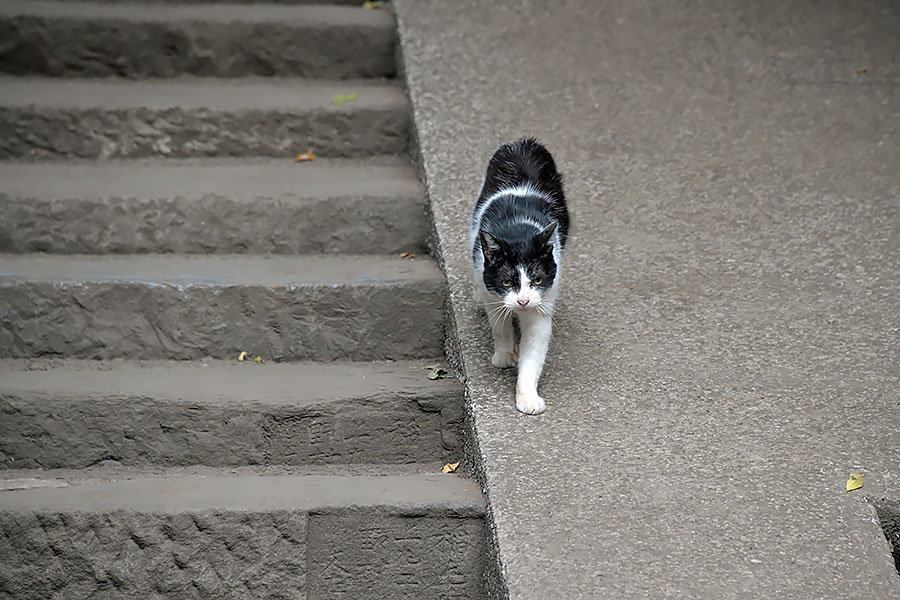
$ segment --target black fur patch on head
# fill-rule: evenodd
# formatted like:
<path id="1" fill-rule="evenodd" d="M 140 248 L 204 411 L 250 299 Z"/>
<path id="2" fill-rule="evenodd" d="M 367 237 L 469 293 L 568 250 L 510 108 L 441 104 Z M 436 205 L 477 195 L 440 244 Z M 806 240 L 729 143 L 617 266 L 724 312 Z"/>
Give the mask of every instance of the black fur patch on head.
<path id="1" fill-rule="evenodd" d="M 558 172 L 553 158 L 548 150 L 533 138 L 526 138 L 516 142 L 504 144 L 497 149 L 489 161 L 485 176 L 485 180 L 476 207 L 476 211 L 490 197 L 506 188 L 528 185 L 549 198 L 549 202 L 542 202 L 541 210 L 559 225 L 558 235 L 562 249 L 566 245 L 569 227 L 569 216 L 564 195 L 562 175 Z"/>
<path id="2" fill-rule="evenodd" d="M 512 291 L 519 292 L 521 281 L 519 269 L 523 269 L 534 287 L 543 291 L 551 287 L 556 277 L 557 267 L 553 254 L 552 236 L 556 228 L 555 223 L 540 231 L 530 224 L 513 224 L 503 228 L 502 233 L 492 234 L 483 230 L 479 232 L 480 244 L 484 258 L 484 270 L 483 277 L 486 288 L 491 292 L 498 295 L 504 295 Z"/>
<path id="3" fill-rule="evenodd" d="M 521 283 L 520 269 L 524 270 L 534 288 L 542 291 L 552 288 L 556 279 L 558 266 L 554 257 L 554 250 L 560 255 L 566 243 L 569 225 L 569 218 L 560 174 L 548 150 L 532 138 L 528 138 L 500 146 L 490 159 L 481 191 L 473 215 L 472 230 L 475 234 L 472 255 L 476 268 L 483 259 L 483 277 L 485 285 L 490 292 L 500 295 L 519 290 Z"/>

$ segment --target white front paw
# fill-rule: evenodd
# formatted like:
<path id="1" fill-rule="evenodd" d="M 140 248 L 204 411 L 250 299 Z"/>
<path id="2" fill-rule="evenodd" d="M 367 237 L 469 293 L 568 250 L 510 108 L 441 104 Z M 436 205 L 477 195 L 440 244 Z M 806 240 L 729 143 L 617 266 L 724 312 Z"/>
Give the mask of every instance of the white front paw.
<path id="1" fill-rule="evenodd" d="M 517 357 L 515 353 L 507 352 L 494 352 L 491 361 L 493 366 L 500 368 L 507 368 L 514 367 L 517 363 Z"/>
<path id="2" fill-rule="evenodd" d="M 516 408 L 524 414 L 535 415 L 543 413 L 546 409 L 546 405 L 543 399 L 535 392 L 530 394 L 517 394 L 516 399 Z"/>

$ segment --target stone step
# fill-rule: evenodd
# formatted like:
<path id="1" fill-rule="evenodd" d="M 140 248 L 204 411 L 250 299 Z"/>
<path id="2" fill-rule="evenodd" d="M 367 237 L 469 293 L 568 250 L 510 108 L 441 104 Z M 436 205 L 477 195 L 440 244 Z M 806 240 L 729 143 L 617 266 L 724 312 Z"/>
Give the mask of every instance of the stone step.
<path id="1" fill-rule="evenodd" d="M 462 454 L 461 431 L 464 392 L 455 379 L 428 380 L 426 367 L 441 360 L 358 363 L 257 364 L 249 361 L 127 362 L 6 360 L 0 363 L 0 468 L 85 468 L 108 460 L 131 466 L 168 466 L 201 465 L 217 466 L 443 462 L 457 461 Z"/>
<path id="2" fill-rule="evenodd" d="M 245 350 L 269 360 L 362 360 L 411 359 L 442 354 L 442 308 L 446 285 L 440 270 L 428 259 L 409 260 L 366 256 L 315 256 L 293 257 L 233 255 L 221 256 L 161 255 L 99 256 L 77 255 L 5 255 L 0 255 L 0 358 L 64 357 L 94 359 L 194 359 L 206 357 L 232 359 Z"/>
<path id="3" fill-rule="evenodd" d="M 306 5 L 310 4 L 325 5 L 338 5 L 345 6 L 362 7 L 364 0 L 95 0 L 104 4 L 118 4 L 131 5 L 141 3 L 168 4 L 203 4 L 207 5 L 214 4 L 220 5 L 233 4 L 265 4 L 288 5 Z M 61 2 L 72 3 L 81 3 L 85 0 L 57 0 Z M 387 0 L 383 5 L 376 8 L 388 8 L 391 0 Z"/>
<path id="4" fill-rule="evenodd" d="M 159 156 L 178 158 L 213 156 L 269 156 L 288 159 L 301 152 L 310 151 L 319 156 L 355 157 L 406 153 L 409 130 L 408 104 L 400 85 L 360 80 L 341 82 L 315 81 L 296 79 L 184 79 L 128 81 L 124 80 L 24 79 L 1 77 L 0 82 L 0 158 L 78 157 L 83 158 L 141 158 Z M 355 101 L 334 104 L 336 94 L 356 94 Z"/>
<path id="5" fill-rule="evenodd" d="M 388 10 L 364 10 L 359 6 L 236 4 L 223 4 L 212 9 L 207 5 L 107 4 L 92 2 L 66 2 L 35 0 L 4 0 L 0 5 L 0 72 L 18 75 L 47 75 L 57 77 L 171 77 L 185 74 L 216 77 L 291 76 L 326 79 L 389 77 L 394 75 L 394 20 Z"/>
<path id="6" fill-rule="evenodd" d="M 290 159 L 153 159 L 98 162 L 75 160 L 40 162 L 0 162 L 0 252 L 101 253 L 208 253 L 294 254 L 313 253 L 396 254 L 402 252 L 425 253 L 427 227 L 422 187 L 409 163 L 395 156 L 372 159 L 323 159 L 297 165 Z"/>
<path id="7" fill-rule="evenodd" d="M 0 590 L 17 599 L 70 598 L 91 596 L 241 598 L 326 598 L 335 600 L 369 598 L 483 598 L 486 543 L 483 500 L 476 482 L 454 474 L 374 475 L 253 475 L 197 474 L 131 478 L 118 472 L 113 479 L 77 479 L 57 477 L 49 470 L 36 479 L 8 471 L 0 484 L 11 491 L 0 491 L 0 564 Z"/>

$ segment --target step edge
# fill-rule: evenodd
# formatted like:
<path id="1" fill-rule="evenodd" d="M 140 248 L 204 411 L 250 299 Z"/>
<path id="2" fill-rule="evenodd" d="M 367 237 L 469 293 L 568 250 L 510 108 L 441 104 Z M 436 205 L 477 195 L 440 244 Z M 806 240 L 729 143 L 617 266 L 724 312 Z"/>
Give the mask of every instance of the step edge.
<path id="1" fill-rule="evenodd" d="M 227 13 L 207 14 L 199 9 L 205 5 L 191 2 L 173 3 L 161 11 L 156 7 L 136 2 L 128 4 L 79 0 L 66 2 L 51 2 L 41 0 L 0 3 L 0 19 L 26 17 L 57 20 L 150 23 L 170 24 L 201 23 L 229 24 L 234 22 L 250 25 L 287 23 L 292 26 L 392 29 L 396 26 L 390 11 L 361 10 L 360 2 L 356 5 L 330 4 L 326 2 L 311 2 L 299 4 L 258 2 L 254 5 L 247 3 L 219 2 L 229 7 Z"/>
<path id="2" fill-rule="evenodd" d="M 433 514 L 435 510 L 463 516 L 482 517 L 485 511 L 484 500 L 476 481 L 453 474 L 430 475 L 295 475 L 263 475 L 185 476 L 67 482 L 59 479 L 59 487 L 39 487 L 0 492 L 0 511 L 21 513 L 73 511 L 93 513 L 127 510 L 138 512 L 178 513 L 201 510 L 236 511 L 265 511 L 288 510 L 319 514 L 373 509 L 399 514 Z M 50 478 L 43 477 L 40 481 L 49 482 Z"/>
<path id="3" fill-rule="evenodd" d="M 409 260 L 396 256 L 343 254 L 327 255 L 309 254 L 305 255 L 177 254 L 52 254 L 36 253 L 20 254 L 0 253 L 0 288 L 47 284 L 62 287 L 74 287 L 88 285 L 126 285 L 165 286 L 182 288 L 337 287 L 414 285 L 418 284 L 445 285 L 444 277 L 437 265 L 429 256 Z M 215 264 L 229 273 L 253 272 L 268 265 L 281 268 L 290 274 L 277 273 L 266 278 L 248 276 L 244 279 L 191 275 L 169 275 L 189 263 L 193 270 Z M 319 274 L 322 270 L 339 267 L 353 268 L 359 273 L 366 266 L 373 269 L 383 269 L 383 275 L 371 278 L 359 276 L 325 277 Z M 41 274 L 41 267 L 52 261 L 49 274 Z M 101 266 L 106 269 L 102 275 L 90 270 Z M 163 269 L 161 274 L 153 269 Z"/>

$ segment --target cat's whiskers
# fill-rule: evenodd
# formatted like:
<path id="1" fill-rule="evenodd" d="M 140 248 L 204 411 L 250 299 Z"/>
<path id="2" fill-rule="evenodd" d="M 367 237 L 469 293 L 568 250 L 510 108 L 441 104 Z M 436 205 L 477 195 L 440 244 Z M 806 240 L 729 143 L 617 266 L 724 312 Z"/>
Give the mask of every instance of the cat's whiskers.
<path id="1" fill-rule="evenodd" d="M 496 332 L 497 326 L 504 324 L 511 314 L 511 309 L 503 303 L 501 301 L 500 305 L 488 312 L 488 320 L 491 325 L 492 333 Z"/>
<path id="2" fill-rule="evenodd" d="M 505 304 L 505 301 L 501 300 L 499 301 L 487 302 L 483 303 L 479 303 L 480 306 L 484 306 L 485 307 L 495 305 L 500 305 Z"/>

